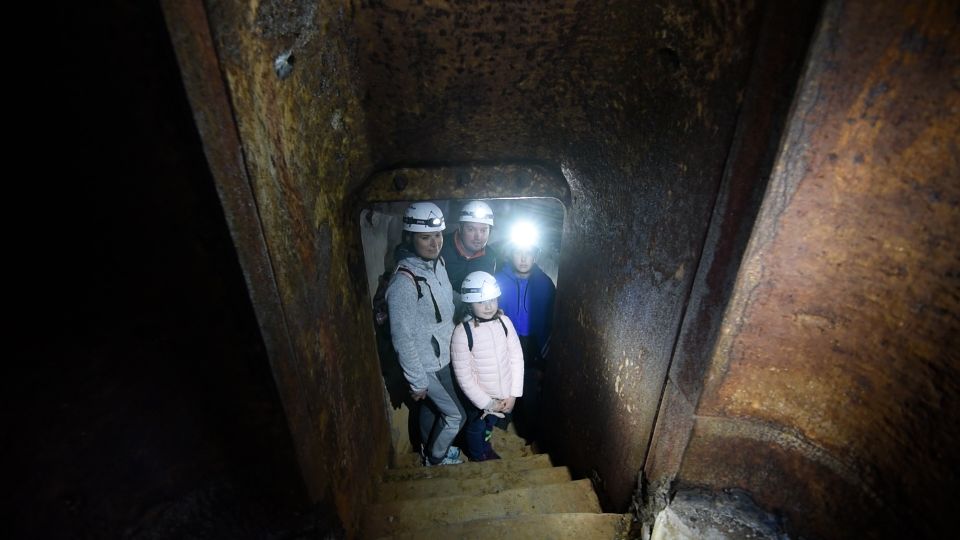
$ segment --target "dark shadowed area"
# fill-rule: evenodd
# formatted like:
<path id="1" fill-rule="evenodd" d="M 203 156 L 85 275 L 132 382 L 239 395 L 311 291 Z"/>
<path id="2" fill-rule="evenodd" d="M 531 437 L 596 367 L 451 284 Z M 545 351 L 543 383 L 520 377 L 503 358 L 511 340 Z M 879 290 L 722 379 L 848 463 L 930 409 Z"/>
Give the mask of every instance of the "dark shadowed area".
<path id="1" fill-rule="evenodd" d="M 44 55 L 48 87 L 58 93 L 24 135 L 44 152 L 25 183 L 31 189 L 12 249 L 21 263 L 13 281 L 14 354 L 5 361 L 3 442 L 5 527 L 7 538 L 252 538 L 297 537 L 316 529 L 318 517 L 310 513 L 282 409 L 242 275 L 190 111 L 159 6 L 152 3 L 107 2 L 46 7 L 55 54 Z"/>

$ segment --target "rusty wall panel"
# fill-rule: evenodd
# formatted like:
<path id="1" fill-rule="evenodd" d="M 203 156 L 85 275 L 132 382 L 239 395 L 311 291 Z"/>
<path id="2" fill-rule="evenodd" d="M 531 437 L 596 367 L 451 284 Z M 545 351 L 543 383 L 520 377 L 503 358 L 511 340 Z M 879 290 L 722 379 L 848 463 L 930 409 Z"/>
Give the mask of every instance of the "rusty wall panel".
<path id="1" fill-rule="evenodd" d="M 951 516 L 958 467 L 956 449 L 960 443 L 960 364 L 958 360 L 960 292 L 960 151 L 960 69 L 960 13 L 952 2 L 859 2 L 830 2 L 822 20 L 787 134 L 722 330 L 698 411 L 697 427 L 679 476 L 683 482 L 721 487 L 735 485 L 753 492 L 761 503 L 786 512 L 797 529 L 819 537 L 935 537 Z M 830 515 L 811 516 L 808 509 L 820 507 Z M 755 462 L 756 470 L 740 467 L 743 460 Z M 785 486 L 798 487 L 784 498 Z M 745 444 L 744 433 L 759 444 Z M 835 490 L 816 487 L 844 484 Z M 755 459 L 762 450 L 770 459 Z"/>
<path id="2" fill-rule="evenodd" d="M 235 124 L 203 134 L 208 153 L 224 148 L 242 158 L 247 187 L 233 181 L 231 174 L 217 176 L 225 206 L 257 220 L 260 231 L 230 223 L 265 335 L 289 342 L 289 351 L 271 352 L 275 376 L 288 413 L 307 484 L 314 499 L 332 498 L 345 525 L 350 531 L 377 475 L 386 465 L 389 440 L 368 310 L 343 308 L 363 305 L 365 290 L 349 277 L 363 270 L 347 262 L 361 260 L 357 227 L 346 227 L 344 200 L 369 172 L 363 122 L 351 69 L 349 24 L 340 6 L 267 2 L 248 5 L 213 1 L 205 7 L 220 67 L 207 65 L 195 79 L 187 77 L 188 87 L 224 79 Z M 180 18 L 181 9 L 168 5 L 168 25 L 183 34 L 205 30 Z M 204 125 L 216 96 L 193 99 L 198 124 Z M 185 74 L 195 70 L 196 56 L 180 54 Z M 256 291 L 273 286 L 276 297 L 263 300 Z M 255 264 L 270 266 L 271 276 L 256 273 Z M 231 130 L 239 133 L 239 149 L 231 139 Z M 212 162 L 215 172 L 226 164 Z M 235 196 L 231 189 L 251 191 Z"/>
<path id="3" fill-rule="evenodd" d="M 606 509 L 623 511 L 636 485 L 636 475 L 644 461 L 671 354 L 722 173 L 759 25 L 756 6 L 730 3 L 706 8 L 670 5 L 665 12 L 643 10 L 611 21 L 597 13 L 586 13 L 591 39 L 577 40 L 567 68 L 579 74 L 577 66 L 593 66 L 573 86 L 583 91 L 572 102 L 602 105 L 622 102 L 624 110 L 581 109 L 583 123 L 561 117 L 571 142 L 560 154 L 573 194 L 560 266 L 557 302 L 558 327 L 556 370 L 548 375 L 545 391 L 555 404 L 555 426 L 550 441 L 557 457 L 595 480 Z M 605 43 L 610 24 L 634 42 L 632 48 Z M 597 83 L 589 79 L 607 69 L 635 78 L 618 86 L 613 72 Z M 614 58 L 593 59 L 589 55 L 612 50 Z"/>
<path id="4" fill-rule="evenodd" d="M 659 506 L 679 468 L 694 423 L 693 415 L 700 396 L 711 353 L 718 337 L 723 317 L 753 225 L 761 204 L 808 47 L 822 7 L 819 2 L 775 3 L 765 5 L 762 31 L 754 58 L 750 78 L 716 204 L 671 364 L 651 445 L 644 467 L 648 493 L 660 498 Z M 655 512 L 659 503 L 652 500 L 648 511 Z"/>
<path id="5" fill-rule="evenodd" d="M 323 452 L 312 435 L 315 429 L 295 359 L 297 355 L 290 341 L 271 262 L 253 199 L 228 96 L 221 78 L 208 75 L 219 73 L 220 67 L 214 49 L 205 10 L 199 2 L 163 2 L 164 13 L 198 128 L 203 139 L 206 158 L 214 175 L 220 200 L 238 253 L 276 383 L 280 389 L 287 421 L 297 446 L 298 459 L 304 479 L 316 479 L 307 483 L 313 500 L 326 500 L 332 498 L 329 483 L 315 480 L 325 478 L 313 456 Z"/>
<path id="6" fill-rule="evenodd" d="M 520 195 L 531 197 L 553 197 L 565 205 L 570 205 L 570 193 L 568 185 L 559 172 L 536 166 L 520 165 L 474 165 L 470 166 L 448 167 L 400 168 L 374 174 L 357 194 L 358 203 L 436 199 L 501 198 Z"/>

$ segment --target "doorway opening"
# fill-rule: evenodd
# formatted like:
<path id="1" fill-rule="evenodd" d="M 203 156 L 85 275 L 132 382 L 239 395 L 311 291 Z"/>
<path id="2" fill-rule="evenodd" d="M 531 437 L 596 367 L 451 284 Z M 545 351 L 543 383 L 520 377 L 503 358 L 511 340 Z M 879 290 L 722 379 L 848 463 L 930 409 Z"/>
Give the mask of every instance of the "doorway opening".
<path id="1" fill-rule="evenodd" d="M 389 414 L 392 444 L 395 456 L 419 450 L 419 434 L 410 419 L 410 411 L 413 405 L 409 386 L 397 361 L 389 335 L 389 322 L 376 308 L 396 267 L 395 252 L 402 240 L 403 216 L 409 204 L 417 200 L 366 203 L 360 211 L 359 219 L 371 313 L 375 329 L 381 369 L 390 406 Z M 448 243 L 457 229 L 461 209 L 472 200 L 481 200 L 492 209 L 495 221 L 486 244 L 495 255 L 497 272 L 512 268 L 511 252 L 516 238 L 510 235 L 525 227 L 532 228 L 536 235 L 537 258 L 536 264 L 555 286 L 559 287 L 559 265 L 565 213 L 564 203 L 554 197 L 504 198 L 429 200 L 440 208 L 444 215 L 446 227 L 444 234 Z M 551 295 L 550 316 L 552 320 L 553 303 Z M 457 313 L 458 322 L 464 312 Z"/>

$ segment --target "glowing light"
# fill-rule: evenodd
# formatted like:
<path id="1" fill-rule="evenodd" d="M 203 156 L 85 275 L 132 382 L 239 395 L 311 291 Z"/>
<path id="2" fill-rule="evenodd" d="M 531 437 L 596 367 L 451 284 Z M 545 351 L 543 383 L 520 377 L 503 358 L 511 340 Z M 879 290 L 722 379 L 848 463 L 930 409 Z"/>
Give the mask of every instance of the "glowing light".
<path id="1" fill-rule="evenodd" d="M 481 271 L 470 273 L 464 280 L 461 289 L 462 298 L 464 302 L 470 303 L 486 301 L 501 296 L 501 291 L 493 276 Z"/>
<path id="2" fill-rule="evenodd" d="M 539 240 L 539 231 L 535 225 L 526 221 L 521 221 L 514 224 L 511 230 L 510 239 L 511 243 L 515 246 L 524 249 L 536 246 Z"/>

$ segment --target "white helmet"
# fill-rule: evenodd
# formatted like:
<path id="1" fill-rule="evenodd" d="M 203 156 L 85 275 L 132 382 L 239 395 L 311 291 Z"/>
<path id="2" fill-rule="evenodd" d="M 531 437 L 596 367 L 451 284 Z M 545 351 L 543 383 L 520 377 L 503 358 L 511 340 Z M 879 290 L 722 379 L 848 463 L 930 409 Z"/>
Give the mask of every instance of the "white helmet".
<path id="1" fill-rule="evenodd" d="M 473 222 L 486 224 L 492 226 L 494 225 L 493 212 L 489 205 L 481 201 L 471 201 L 462 207 L 460 214 L 459 221 L 464 222 Z"/>
<path id="2" fill-rule="evenodd" d="M 442 231 L 446 228 L 442 212 L 438 206 L 430 202 L 417 202 L 408 206 L 403 217 L 403 230 L 413 232 L 429 232 Z"/>
<path id="3" fill-rule="evenodd" d="M 501 295 L 501 291 L 495 279 L 491 274 L 481 271 L 475 271 L 467 275 L 462 281 L 461 288 L 462 302 L 469 303 L 481 302 L 499 297 Z"/>

